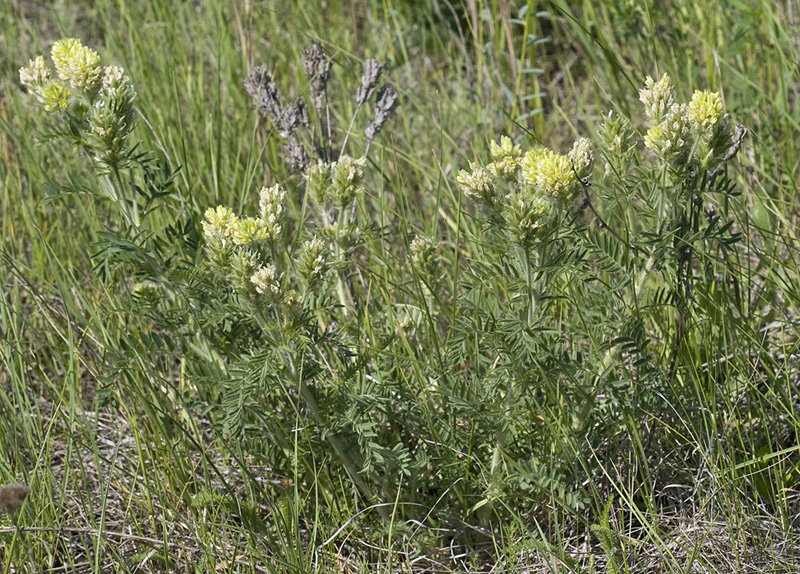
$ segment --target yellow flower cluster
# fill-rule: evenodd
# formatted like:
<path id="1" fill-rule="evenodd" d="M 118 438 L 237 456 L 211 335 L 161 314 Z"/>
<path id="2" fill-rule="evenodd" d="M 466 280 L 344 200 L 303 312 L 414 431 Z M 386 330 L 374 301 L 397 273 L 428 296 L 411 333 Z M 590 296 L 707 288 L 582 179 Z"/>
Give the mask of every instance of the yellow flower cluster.
<path id="1" fill-rule="evenodd" d="M 568 158 L 547 148 L 539 147 L 527 152 L 522 161 L 522 168 L 526 184 L 535 190 L 552 199 L 556 199 L 569 194 L 577 181 Z"/>
<path id="2" fill-rule="evenodd" d="M 719 93 L 707 91 L 695 91 L 689 104 L 672 103 L 672 89 L 669 83 L 669 77 L 665 74 L 660 82 L 655 83 L 648 77 L 646 81 L 646 87 L 640 91 L 640 100 L 645 104 L 645 111 L 652 126 L 645 136 L 645 145 L 676 170 L 682 170 L 692 165 L 709 166 L 721 160 L 731 144 L 731 128 L 724 113 L 722 101 Z M 668 103 L 669 107 L 664 114 L 664 108 Z"/>
<path id="3" fill-rule="evenodd" d="M 540 146 L 526 153 L 522 161 L 522 168 L 526 185 L 533 188 L 533 192 L 541 194 L 565 206 L 583 186 L 581 180 L 590 175 L 594 163 L 589 140 L 581 137 L 573 146 L 567 156 L 559 154 L 547 148 Z"/>
<path id="4" fill-rule="evenodd" d="M 205 217 L 202 225 L 205 237 L 209 241 L 218 242 L 221 246 L 225 246 L 228 240 L 232 240 L 238 223 L 238 217 L 234 214 L 232 210 L 224 206 L 218 206 L 215 208 L 209 207 L 205 212 Z"/>
<path id="5" fill-rule="evenodd" d="M 584 179 L 590 176 L 594 162 L 590 141 L 585 138 L 578 139 L 566 156 L 542 146 L 536 146 L 523 155 L 520 145 L 514 145 L 510 138 L 502 136 L 499 142 L 491 141 L 492 162 L 485 168 L 470 162 L 471 173 L 461 169 L 457 179 L 463 193 L 469 198 L 506 221 L 512 240 L 527 249 L 545 236 L 550 223 L 556 219 L 556 214 L 567 207 L 584 185 Z"/>
<path id="6" fill-rule="evenodd" d="M 723 107 L 721 98 L 719 93 L 707 91 L 695 91 L 688 106 L 688 118 L 696 128 L 702 133 L 710 136 L 715 126 L 723 118 Z"/>
<path id="7" fill-rule="evenodd" d="M 457 180 L 464 194 L 472 200 L 481 204 L 485 207 L 495 208 L 498 203 L 498 198 L 496 195 L 496 185 L 488 170 L 470 161 L 471 174 L 465 170 L 460 170 Z"/>
<path id="8" fill-rule="evenodd" d="M 215 208 L 208 208 L 205 213 L 205 218 L 202 224 L 207 241 L 216 248 L 225 248 L 230 246 L 228 239 L 237 245 L 244 246 L 263 241 L 272 242 L 277 240 L 282 229 L 282 217 L 286 193 L 278 184 L 271 188 L 263 187 L 260 193 L 260 203 L 261 217 L 254 217 L 238 218 L 231 209 L 220 205 Z"/>
<path id="9" fill-rule="evenodd" d="M 649 122 L 653 125 L 659 124 L 665 117 L 673 105 L 674 101 L 673 90 L 670 84 L 670 79 L 666 72 L 657 83 L 648 75 L 645 81 L 645 88 L 640 91 L 640 101 L 645 105 L 645 112 Z"/>
<path id="10" fill-rule="evenodd" d="M 63 83 L 55 81 L 51 81 L 44 86 L 36 95 L 38 100 L 42 103 L 45 110 L 49 112 L 67 108 L 71 93 L 68 87 Z"/>
<path id="11" fill-rule="evenodd" d="M 83 46 L 80 40 L 72 38 L 56 41 L 51 50 L 51 57 L 60 78 L 68 82 L 72 88 L 83 93 L 91 100 L 98 94 L 102 83 L 103 71 L 99 64 L 100 60 L 99 55 L 88 47 Z"/>
<path id="12" fill-rule="evenodd" d="M 132 103 L 136 94 L 122 68 L 115 66 L 100 67 L 100 56 L 93 50 L 83 45 L 79 39 L 69 38 L 56 41 L 51 50 L 51 57 L 59 79 L 54 79 L 41 55 L 19 70 L 20 82 L 48 112 L 57 112 L 73 126 L 83 127 L 79 134 L 72 130 L 74 139 L 79 140 L 81 146 L 93 150 L 95 161 L 106 167 L 119 167 L 127 158 L 129 136 L 136 122 L 136 113 Z"/>
<path id="13" fill-rule="evenodd" d="M 509 182 L 514 181 L 520 168 L 522 155 L 520 145 L 513 145 L 512 140 L 506 136 L 502 136 L 500 145 L 493 139 L 491 143 L 491 153 L 494 161 L 487 166 L 487 168 L 493 177 Z"/>
<path id="14" fill-rule="evenodd" d="M 233 230 L 233 240 L 236 245 L 248 245 L 252 243 L 270 239 L 270 235 L 269 231 L 266 227 L 263 218 L 247 217 L 238 220 Z"/>

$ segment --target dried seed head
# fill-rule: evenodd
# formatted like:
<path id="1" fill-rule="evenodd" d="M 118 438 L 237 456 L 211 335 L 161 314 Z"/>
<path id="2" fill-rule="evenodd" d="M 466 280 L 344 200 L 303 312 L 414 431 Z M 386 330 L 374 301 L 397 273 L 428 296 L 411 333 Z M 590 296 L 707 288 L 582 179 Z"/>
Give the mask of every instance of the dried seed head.
<path id="1" fill-rule="evenodd" d="M 306 76 L 310 81 L 310 95 L 313 106 L 318 110 L 324 108 L 327 97 L 327 87 L 332 61 L 326 56 L 318 42 L 313 42 L 311 48 L 304 51 L 302 55 L 303 68 Z"/>
<path id="2" fill-rule="evenodd" d="M 244 81 L 244 85 L 246 90 L 253 100 L 254 104 L 258 109 L 261 114 L 266 116 L 276 123 L 280 122 L 283 111 L 283 107 L 281 103 L 282 98 L 275 83 L 272 80 L 272 74 L 266 70 L 263 66 L 256 66 L 247 76 Z"/>
<path id="3" fill-rule="evenodd" d="M 308 110 L 304 101 L 297 98 L 289 105 L 280 117 L 279 128 L 279 134 L 284 138 L 288 138 L 292 136 L 300 126 L 309 127 L 309 121 Z"/>
<path id="4" fill-rule="evenodd" d="M 364 71 L 361 79 L 362 85 L 358 90 L 356 96 L 357 105 L 362 105 L 371 98 L 377 86 L 381 74 L 385 65 L 384 63 L 380 63 L 374 59 L 368 59 L 365 64 Z"/>
<path id="5" fill-rule="evenodd" d="M 0 510 L 4 510 L 10 513 L 14 513 L 19 510 L 22 506 L 26 497 L 31 493 L 31 489 L 24 485 L 9 484 L 2 487 L 0 487 Z"/>
<path id="6" fill-rule="evenodd" d="M 282 149 L 287 166 L 291 173 L 299 173 L 305 170 L 309 163 L 309 158 L 303 146 L 295 135 L 291 135 Z"/>
<path id="7" fill-rule="evenodd" d="M 375 116 L 365 129 L 366 144 L 368 148 L 373 139 L 381 130 L 386 122 L 393 116 L 399 100 L 398 94 L 394 87 L 390 86 L 386 86 L 379 91 L 375 103 Z"/>

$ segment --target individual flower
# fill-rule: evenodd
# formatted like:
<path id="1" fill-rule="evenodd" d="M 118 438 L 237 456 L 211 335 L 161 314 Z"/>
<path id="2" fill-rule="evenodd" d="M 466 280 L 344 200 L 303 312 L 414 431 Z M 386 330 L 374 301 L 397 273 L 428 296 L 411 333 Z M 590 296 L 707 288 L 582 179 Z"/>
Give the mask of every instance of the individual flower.
<path id="1" fill-rule="evenodd" d="M 612 169 L 621 174 L 627 172 L 629 163 L 636 150 L 636 144 L 635 135 L 628 119 L 613 112 L 609 112 L 608 116 L 604 116 L 598 128 L 598 134 L 602 151 L 606 162 L 604 175 L 608 176 Z"/>
<path id="2" fill-rule="evenodd" d="M 360 183 L 363 177 L 363 172 L 366 162 L 366 158 L 364 157 L 357 159 L 345 155 L 331 165 L 331 179 L 332 183 L 331 192 L 334 200 L 338 207 L 343 208 L 350 204 L 359 190 Z"/>
<path id="3" fill-rule="evenodd" d="M 281 289 L 280 280 L 281 276 L 279 275 L 274 265 L 267 265 L 262 267 L 252 274 L 250 280 L 258 293 L 262 295 L 266 295 L 272 298 L 278 298 Z"/>
<path id="4" fill-rule="evenodd" d="M 640 92 L 640 101 L 644 104 L 646 115 L 651 125 L 655 126 L 661 123 L 672 107 L 674 102 L 673 92 L 670 82 L 669 76 L 665 73 L 657 83 L 648 75 L 645 81 L 645 87 Z"/>
<path id="5" fill-rule="evenodd" d="M 688 106 L 688 118 L 699 135 L 710 137 L 712 133 L 714 126 L 719 122 L 723 115 L 723 109 L 721 97 L 718 92 L 702 91 L 695 91 Z"/>
<path id="6" fill-rule="evenodd" d="M 557 200 L 562 203 L 570 200 L 580 186 L 569 158 L 546 148 L 539 147 L 526 153 L 522 161 L 523 174 L 528 187 L 534 191 L 542 194 L 553 200 Z"/>
<path id="7" fill-rule="evenodd" d="M 52 47 L 51 56 L 59 76 L 63 80 L 69 82 L 70 86 L 84 94 L 92 102 L 99 91 L 102 81 L 102 70 L 99 65 L 99 54 L 87 47 L 83 46 L 79 39 L 71 38 L 57 41 Z"/>
<path id="8" fill-rule="evenodd" d="M 202 224 L 204 234 L 208 243 L 218 243 L 223 246 L 228 242 L 232 240 L 238 221 L 238 217 L 234 214 L 232 210 L 224 206 L 218 206 L 215 208 L 209 207 L 205 212 Z"/>
<path id="9" fill-rule="evenodd" d="M 37 97 L 43 104 L 44 109 L 49 112 L 52 111 L 67 109 L 71 93 L 69 89 L 63 82 L 53 80 L 44 85 Z"/>
<path id="10" fill-rule="evenodd" d="M 286 190 L 276 184 L 271 187 L 262 187 L 260 194 L 259 205 L 262 225 L 265 232 L 265 239 L 272 241 L 276 241 L 282 231 L 282 222 L 284 210 L 284 204 L 286 196 Z"/>
<path id="11" fill-rule="evenodd" d="M 662 123 L 648 130 L 644 139 L 646 146 L 651 149 L 661 158 L 675 168 L 681 168 L 687 164 L 691 147 L 691 136 L 692 124 L 688 115 L 688 106 L 684 104 L 673 104 Z"/>
<path id="12" fill-rule="evenodd" d="M 315 291 L 321 285 L 328 267 L 326 246 L 322 240 L 315 237 L 314 239 L 304 242 L 303 247 L 298 264 L 298 276 L 305 286 L 307 291 Z"/>
<path id="13" fill-rule="evenodd" d="M 494 161 L 487 166 L 487 168 L 493 176 L 504 181 L 510 182 L 515 180 L 520 167 L 522 154 L 520 145 L 513 145 L 511 138 L 502 135 L 500 145 L 493 139 L 491 143 L 491 153 Z"/>
<path id="14" fill-rule="evenodd" d="M 31 93 L 35 96 L 40 103 L 44 103 L 41 94 L 42 89 L 51 79 L 51 73 L 42 56 L 38 56 L 35 60 L 30 60 L 28 66 L 20 68 L 19 72 L 21 84 Z"/>
<path id="15" fill-rule="evenodd" d="M 331 165 L 319 159 L 316 164 L 308 168 L 304 175 L 306 182 L 306 188 L 310 193 L 313 200 L 319 205 L 324 205 L 328 197 L 331 184 Z"/>
<path id="16" fill-rule="evenodd" d="M 567 156 L 577 174 L 578 178 L 583 179 L 590 175 L 594 161 L 590 141 L 586 138 L 579 138 L 574 144 Z"/>
<path id="17" fill-rule="evenodd" d="M 465 170 L 460 171 L 457 179 L 462 191 L 468 198 L 484 207 L 496 209 L 500 203 L 495 182 L 487 169 L 481 167 L 475 163 L 470 162 L 471 174 Z"/>
<path id="18" fill-rule="evenodd" d="M 522 187 L 509 198 L 505 212 L 506 219 L 509 223 L 509 231 L 512 240 L 523 248 L 528 249 L 545 237 L 548 225 L 553 219 L 553 206 L 550 200 L 536 193 L 531 193 L 526 187 Z"/>

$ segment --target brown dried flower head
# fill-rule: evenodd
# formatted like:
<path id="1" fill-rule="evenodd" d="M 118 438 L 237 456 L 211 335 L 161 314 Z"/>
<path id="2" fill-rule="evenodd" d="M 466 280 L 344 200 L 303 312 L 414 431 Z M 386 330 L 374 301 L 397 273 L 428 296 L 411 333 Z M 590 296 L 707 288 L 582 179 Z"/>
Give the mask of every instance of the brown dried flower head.
<path id="1" fill-rule="evenodd" d="M 292 134 L 288 138 L 287 142 L 282 149 L 288 168 L 291 173 L 299 173 L 305 170 L 309 163 L 309 158 L 304 148 L 298 139 L 296 135 Z"/>
<path id="2" fill-rule="evenodd" d="M 297 99 L 292 102 L 285 110 L 280 118 L 279 127 L 279 134 L 285 139 L 293 135 L 300 126 L 309 127 L 309 121 L 308 110 L 303 100 Z"/>
<path id="3" fill-rule="evenodd" d="M 276 84 L 272 80 L 272 74 L 266 70 L 264 66 L 256 66 L 246 77 L 244 83 L 246 90 L 253 100 L 260 113 L 268 117 L 274 122 L 278 123 L 281 119 L 283 112 L 282 99 Z"/>
<path id="4" fill-rule="evenodd" d="M 362 77 L 362 86 L 357 90 L 356 99 L 357 105 L 362 105 L 371 98 L 376 88 L 385 64 L 381 63 L 374 59 L 368 59 L 365 64 L 364 71 Z"/>
<path id="5" fill-rule="evenodd" d="M 375 110 L 375 116 L 365 129 L 366 141 L 367 148 L 375 136 L 380 132 L 384 125 L 394 114 L 399 98 L 398 94 L 394 87 L 390 86 L 386 86 L 378 92 L 374 108 Z"/>
<path id="6" fill-rule="evenodd" d="M 26 497 L 31 493 L 31 489 L 25 485 L 10 484 L 0 487 L 0 509 L 10 513 L 13 513 L 19 510 L 22 506 Z"/>
<path id="7" fill-rule="evenodd" d="M 311 48 L 304 51 L 302 55 L 303 68 L 306 76 L 310 81 L 310 95 L 313 106 L 318 110 L 323 109 L 327 99 L 327 87 L 332 61 L 326 56 L 318 42 L 313 42 Z"/>

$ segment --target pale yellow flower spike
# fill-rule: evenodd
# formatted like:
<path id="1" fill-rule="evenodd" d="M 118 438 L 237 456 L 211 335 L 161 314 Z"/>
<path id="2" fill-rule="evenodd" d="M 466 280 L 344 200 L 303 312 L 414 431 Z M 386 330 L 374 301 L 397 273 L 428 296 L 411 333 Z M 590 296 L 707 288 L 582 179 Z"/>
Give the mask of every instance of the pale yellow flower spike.
<path id="1" fill-rule="evenodd" d="M 495 177 L 508 182 L 515 180 L 521 163 L 521 145 L 514 146 L 512 140 L 506 136 L 502 136 L 500 145 L 494 140 L 491 141 L 491 153 L 494 161 L 486 167 L 491 173 Z"/>
<path id="2" fill-rule="evenodd" d="M 64 83 L 57 81 L 51 81 L 43 87 L 37 97 L 43 104 L 46 111 L 52 111 L 60 109 L 66 109 L 68 105 L 68 101 L 71 95 L 70 91 Z"/>
<path id="3" fill-rule="evenodd" d="M 660 123 L 668 113 L 674 103 L 673 92 L 670 82 L 669 76 L 665 73 L 657 83 L 649 75 L 646 79 L 645 84 L 645 88 L 640 91 L 640 101 L 645 105 L 645 112 L 650 123 L 654 126 Z"/>
<path id="4" fill-rule="evenodd" d="M 35 60 L 30 60 L 27 67 L 20 68 L 19 72 L 21 84 L 27 88 L 30 92 L 37 93 L 51 78 L 51 73 L 42 56 L 38 56 Z"/>
<path id="5" fill-rule="evenodd" d="M 232 210 L 224 206 L 218 206 L 215 208 L 209 207 L 206 211 L 204 220 L 202 223 L 204 234 L 209 241 L 219 241 L 224 245 L 226 239 L 232 238 L 238 221 L 237 217 Z"/>
<path id="6" fill-rule="evenodd" d="M 103 78 L 103 71 L 99 66 L 100 59 L 98 54 L 89 48 L 82 45 L 79 39 L 71 38 L 55 42 L 51 51 L 51 56 L 60 78 L 69 82 L 72 87 L 84 93 L 91 99 L 97 94 L 101 86 Z"/>
<path id="7" fill-rule="evenodd" d="M 707 91 L 695 91 L 688 107 L 688 116 L 698 133 L 705 135 L 710 135 L 714 127 L 723 115 L 723 110 L 722 101 L 719 93 Z"/>

